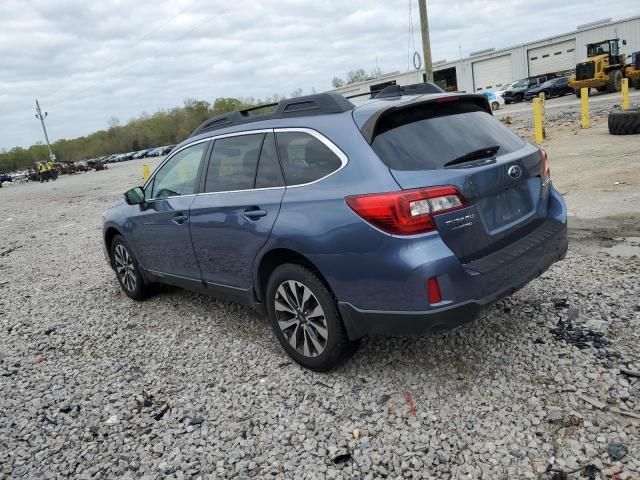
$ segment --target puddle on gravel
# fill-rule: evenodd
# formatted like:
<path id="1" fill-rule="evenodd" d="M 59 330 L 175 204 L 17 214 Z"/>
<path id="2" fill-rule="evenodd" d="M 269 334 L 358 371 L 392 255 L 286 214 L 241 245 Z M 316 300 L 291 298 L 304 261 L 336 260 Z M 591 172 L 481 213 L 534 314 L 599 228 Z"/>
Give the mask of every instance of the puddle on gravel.
<path id="1" fill-rule="evenodd" d="M 640 236 L 618 237 L 598 238 L 595 235 L 591 237 L 585 237 L 571 241 L 570 244 L 576 246 L 589 254 L 593 255 L 605 253 L 613 257 L 628 258 L 640 258 Z"/>
<path id="2" fill-rule="evenodd" d="M 599 250 L 613 256 L 624 257 L 630 258 L 635 256 L 640 258 L 640 237 L 622 237 L 614 238 L 615 244 L 611 246 L 601 247 Z"/>
<path id="3" fill-rule="evenodd" d="M 615 257 L 634 257 L 632 256 L 640 257 L 640 237 L 624 237 L 620 238 L 613 238 L 617 243 L 609 247 L 603 247 L 599 250 Z"/>

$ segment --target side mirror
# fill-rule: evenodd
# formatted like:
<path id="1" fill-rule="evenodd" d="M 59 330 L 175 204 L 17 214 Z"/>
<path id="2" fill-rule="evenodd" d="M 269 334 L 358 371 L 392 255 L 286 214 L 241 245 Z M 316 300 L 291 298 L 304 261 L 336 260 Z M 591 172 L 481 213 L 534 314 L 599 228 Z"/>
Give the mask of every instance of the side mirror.
<path id="1" fill-rule="evenodd" d="M 145 199 L 145 193 L 142 187 L 137 186 L 125 192 L 124 195 L 126 203 L 130 205 L 136 205 L 144 203 Z"/>

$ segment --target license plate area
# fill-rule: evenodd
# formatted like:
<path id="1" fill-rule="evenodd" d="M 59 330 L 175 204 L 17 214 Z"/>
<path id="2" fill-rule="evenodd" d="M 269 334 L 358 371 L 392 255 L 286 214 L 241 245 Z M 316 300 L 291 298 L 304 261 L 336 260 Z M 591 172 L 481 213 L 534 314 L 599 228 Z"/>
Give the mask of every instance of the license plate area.
<path id="1" fill-rule="evenodd" d="M 478 205 L 485 224 L 488 231 L 492 233 L 525 217 L 532 211 L 532 200 L 530 192 L 526 182 L 520 182 L 519 184 L 502 191 L 496 194 L 485 197 L 479 200 Z"/>

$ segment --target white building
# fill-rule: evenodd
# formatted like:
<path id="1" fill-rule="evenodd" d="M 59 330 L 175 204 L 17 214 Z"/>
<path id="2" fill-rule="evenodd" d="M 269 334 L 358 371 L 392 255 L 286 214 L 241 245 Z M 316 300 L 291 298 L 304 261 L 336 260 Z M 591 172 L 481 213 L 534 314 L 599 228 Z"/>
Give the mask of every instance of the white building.
<path id="1" fill-rule="evenodd" d="M 640 50 L 640 15 L 615 21 L 608 19 L 579 26 L 574 31 L 506 48 L 493 48 L 471 53 L 470 57 L 452 61 L 441 61 L 433 63 L 434 81 L 446 89 L 473 92 L 499 89 L 519 79 L 550 73 L 564 72 L 574 70 L 576 64 L 586 58 L 586 45 L 608 39 L 620 38 L 620 52 L 627 55 Z M 342 87 L 335 90 L 345 95 L 351 95 L 378 90 L 382 87 L 395 84 L 402 85 L 424 82 L 424 70 L 403 73 L 397 72 L 384 75 L 376 79 Z"/>

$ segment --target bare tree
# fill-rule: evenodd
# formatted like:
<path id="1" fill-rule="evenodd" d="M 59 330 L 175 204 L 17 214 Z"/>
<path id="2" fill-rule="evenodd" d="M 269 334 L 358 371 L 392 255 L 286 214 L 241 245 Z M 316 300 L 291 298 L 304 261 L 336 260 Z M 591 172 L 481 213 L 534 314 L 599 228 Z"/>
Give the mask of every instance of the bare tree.
<path id="1" fill-rule="evenodd" d="M 118 117 L 113 116 L 111 117 L 110 117 L 107 123 L 109 127 L 109 129 L 113 129 L 119 127 L 120 125 L 120 121 Z"/>
<path id="2" fill-rule="evenodd" d="M 291 98 L 295 98 L 299 97 L 303 95 L 303 90 L 302 88 L 298 88 L 291 92 L 290 97 Z"/>

